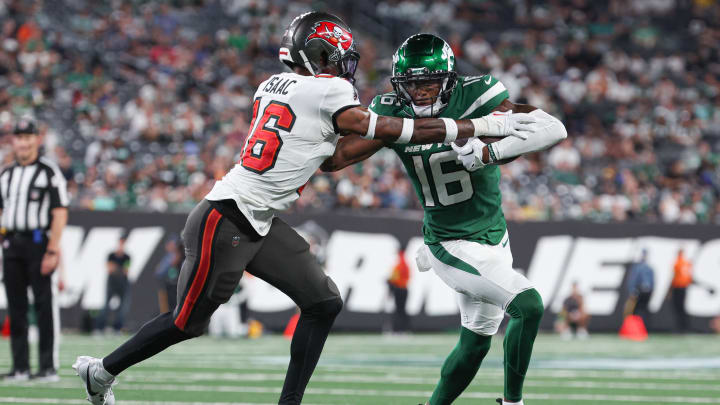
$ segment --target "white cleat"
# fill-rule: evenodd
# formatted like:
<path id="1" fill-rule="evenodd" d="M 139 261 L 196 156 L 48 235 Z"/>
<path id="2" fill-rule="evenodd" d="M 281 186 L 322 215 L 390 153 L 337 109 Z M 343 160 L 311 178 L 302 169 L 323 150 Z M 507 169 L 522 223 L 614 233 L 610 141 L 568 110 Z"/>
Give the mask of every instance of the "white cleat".
<path id="1" fill-rule="evenodd" d="M 13 370 L 8 373 L 4 374 L 0 376 L 0 380 L 7 382 L 25 382 L 29 380 L 30 376 L 29 371 L 19 371 Z"/>
<path id="2" fill-rule="evenodd" d="M 99 368 L 102 367 L 102 360 L 100 359 L 87 356 L 79 356 L 76 360 L 72 367 L 82 380 L 84 384 L 87 395 L 87 400 L 94 405 L 115 405 L 115 398 L 112 390 L 112 386 L 115 382 L 114 378 L 110 381 L 106 383 L 100 381 L 96 378 L 96 374 Z"/>

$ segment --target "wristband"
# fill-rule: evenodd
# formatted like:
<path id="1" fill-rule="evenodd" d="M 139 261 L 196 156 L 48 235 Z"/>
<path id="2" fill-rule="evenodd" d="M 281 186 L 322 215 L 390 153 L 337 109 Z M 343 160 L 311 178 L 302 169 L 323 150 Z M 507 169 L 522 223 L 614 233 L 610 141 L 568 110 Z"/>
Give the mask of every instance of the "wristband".
<path id="1" fill-rule="evenodd" d="M 446 132 L 446 136 L 444 140 L 444 144 L 449 144 L 453 142 L 457 139 L 458 132 L 458 128 L 456 122 L 449 118 L 439 118 L 444 121 Z"/>
<path id="2" fill-rule="evenodd" d="M 375 112 L 371 111 L 369 111 L 370 115 L 370 120 L 367 132 L 362 137 L 369 140 L 373 139 L 375 135 L 375 132 L 378 116 Z"/>
<path id="3" fill-rule="evenodd" d="M 413 132 L 414 128 L 414 120 L 406 118 L 403 121 L 403 125 L 401 134 L 395 141 L 395 143 L 399 143 L 404 144 L 409 143 L 412 137 Z"/>
<path id="4" fill-rule="evenodd" d="M 488 164 L 491 164 L 498 161 L 496 152 L 495 151 L 492 145 L 493 144 L 487 144 L 489 161 Z"/>

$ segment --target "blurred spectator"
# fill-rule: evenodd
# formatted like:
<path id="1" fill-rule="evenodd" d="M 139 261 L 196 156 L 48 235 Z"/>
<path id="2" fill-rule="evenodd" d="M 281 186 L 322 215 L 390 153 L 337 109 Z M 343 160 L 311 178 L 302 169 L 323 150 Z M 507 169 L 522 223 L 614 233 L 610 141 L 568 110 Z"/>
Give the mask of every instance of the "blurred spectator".
<path id="1" fill-rule="evenodd" d="M 606 2 L 509 2 L 386 0 L 356 6 L 347 0 L 337 2 L 294 0 L 239 1 L 103 2 L 102 12 L 89 0 L 65 0 L 53 2 L 6 1 L 0 43 L 0 130 L 12 125 L 11 115 L 32 111 L 49 123 L 46 148 L 61 162 L 75 208 L 103 210 L 188 211 L 237 160 L 249 128 L 253 91 L 270 73 L 283 69 L 276 54 L 285 24 L 311 7 L 339 13 L 356 29 L 363 56 L 356 82 L 362 103 L 389 89 L 389 57 L 409 34 L 426 31 L 446 37 L 457 54 L 459 73 L 470 75 L 492 73 L 504 82 L 513 101 L 532 103 L 563 119 L 570 135 L 568 142 L 548 152 L 522 158 L 502 168 L 501 184 L 506 218 L 513 220 L 661 221 L 671 223 L 720 223 L 720 40 L 720 3 L 707 2 L 701 7 L 685 1 L 610 0 Z M 379 153 L 361 164 L 336 173 L 315 176 L 296 205 L 297 210 L 353 209 L 362 211 L 419 209 L 412 187 L 394 153 Z"/>
<path id="2" fill-rule="evenodd" d="M 121 237 L 115 250 L 108 256 L 106 265 L 107 269 L 106 296 L 105 305 L 98 318 L 96 328 L 99 331 L 104 331 L 108 316 L 111 312 L 113 316 L 113 328 L 116 332 L 120 332 L 124 326 L 124 322 L 125 316 L 129 307 L 129 285 L 128 274 L 131 258 L 125 251 L 125 237 Z M 114 297 L 116 301 L 112 301 Z"/>
<path id="3" fill-rule="evenodd" d="M 563 307 L 558 316 L 555 327 L 557 332 L 565 339 L 570 339 L 574 336 L 580 339 L 586 339 L 589 335 L 587 329 L 588 324 L 591 316 L 585 311 L 583 297 L 579 290 L 577 282 L 573 282 L 571 293 L 563 302 Z"/>
<path id="4" fill-rule="evenodd" d="M 388 280 L 389 292 L 394 300 L 394 311 L 391 324 L 393 333 L 406 333 L 410 331 L 410 319 L 407 313 L 406 308 L 408 293 L 408 284 L 410 276 L 410 271 L 405 259 L 405 251 L 399 250 L 397 257 L 397 262 L 393 268 L 390 276 Z"/>
<path id="5" fill-rule="evenodd" d="M 165 313 L 175 308 L 177 297 L 177 285 L 180 268 L 184 259 L 184 247 L 177 236 L 172 236 L 165 242 L 165 254 L 156 267 L 154 275 L 156 279 L 160 282 L 160 288 L 158 288 L 158 299 L 159 313 Z"/>
<path id="6" fill-rule="evenodd" d="M 715 333 L 720 334 L 720 316 L 716 316 L 718 317 L 713 318 L 710 323 L 710 327 Z"/>
<path id="7" fill-rule="evenodd" d="M 653 291 L 655 282 L 654 271 L 647 262 L 647 250 L 643 249 L 640 260 L 631 267 L 627 285 L 629 296 L 629 300 L 633 308 L 632 315 L 639 315 L 643 320 L 646 326 L 650 326 L 650 318 L 651 314 L 649 308 L 650 299 Z"/>
<path id="8" fill-rule="evenodd" d="M 671 288 L 669 293 L 674 311 L 676 320 L 675 331 L 680 333 L 684 333 L 688 332 L 688 315 L 685 309 L 686 293 L 687 289 L 692 283 L 692 264 L 685 256 L 684 249 L 680 249 L 677 254 L 673 269 L 673 278 L 671 284 Z"/>

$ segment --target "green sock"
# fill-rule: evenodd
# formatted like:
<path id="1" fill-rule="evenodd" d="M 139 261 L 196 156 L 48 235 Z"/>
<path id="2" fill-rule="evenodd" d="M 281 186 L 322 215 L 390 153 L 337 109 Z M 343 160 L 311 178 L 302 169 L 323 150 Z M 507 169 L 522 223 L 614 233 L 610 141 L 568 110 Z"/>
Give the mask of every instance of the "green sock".
<path id="1" fill-rule="evenodd" d="M 469 384 L 477 373 L 482 361 L 490 349 L 491 341 L 491 336 L 485 336 L 479 335 L 461 326 L 459 341 L 453 350 L 446 359 L 441 370 L 441 378 L 430 399 L 430 405 L 440 405 L 451 404 L 464 390 Z"/>
<path id="2" fill-rule="evenodd" d="M 519 402 L 522 398 L 522 390 L 525 377 L 531 358 L 533 344 L 537 334 L 544 309 L 541 297 L 535 289 L 531 289 L 518 294 L 509 305 L 507 311 L 511 316 L 506 332 L 504 342 L 504 358 L 505 380 L 504 398 L 510 402 Z"/>

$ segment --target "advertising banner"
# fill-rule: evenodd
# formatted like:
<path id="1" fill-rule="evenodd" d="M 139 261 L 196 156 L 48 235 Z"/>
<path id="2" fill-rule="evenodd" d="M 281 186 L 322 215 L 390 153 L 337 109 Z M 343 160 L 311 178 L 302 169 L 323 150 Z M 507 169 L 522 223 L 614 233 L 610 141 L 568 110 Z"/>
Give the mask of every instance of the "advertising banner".
<path id="1" fill-rule="evenodd" d="M 628 296 L 626 287 L 629 270 L 643 250 L 647 251 L 648 264 L 654 270 L 655 286 L 648 306 L 652 314 L 649 330 L 670 331 L 676 326 L 675 311 L 668 297 L 677 252 L 682 248 L 692 264 L 694 284 L 688 287 L 684 305 L 693 331 L 709 331 L 709 321 L 720 314 L 720 228 L 716 226 L 641 224 L 597 224 L 577 222 L 509 223 L 510 240 L 515 269 L 527 275 L 540 293 L 547 307 L 542 328 L 550 330 L 574 282 L 583 294 L 586 309 L 592 317 L 590 331 L 618 331 Z M 421 218 L 403 213 L 395 215 L 362 215 L 354 213 L 283 214 L 283 219 L 312 241 L 313 250 L 341 291 L 346 306 L 334 325 L 338 331 L 380 331 L 387 328 L 394 308 L 387 281 L 401 253 L 410 269 L 407 308 L 414 331 L 438 331 L 459 327 L 459 316 L 455 293 L 432 272 L 417 272 L 414 253 L 422 243 Z M 63 279 L 63 288 L 56 298 L 61 308 L 63 328 L 87 328 L 89 315 L 104 307 L 107 273 L 106 260 L 124 234 L 127 238 L 125 248 L 130 257 L 131 302 L 126 325 L 133 330 L 159 313 L 158 294 L 165 284 L 154 275 L 166 252 L 165 241 L 179 237 L 186 218 L 186 214 L 163 214 L 73 211 L 62 241 L 62 267 L 55 277 Z M 243 291 L 251 316 L 272 330 L 281 330 L 296 309 L 291 300 L 258 278 L 243 276 Z M 0 313 L 6 308 L 5 292 L 0 289 Z"/>

